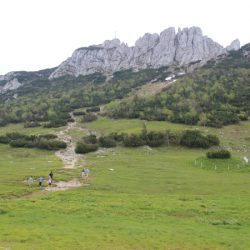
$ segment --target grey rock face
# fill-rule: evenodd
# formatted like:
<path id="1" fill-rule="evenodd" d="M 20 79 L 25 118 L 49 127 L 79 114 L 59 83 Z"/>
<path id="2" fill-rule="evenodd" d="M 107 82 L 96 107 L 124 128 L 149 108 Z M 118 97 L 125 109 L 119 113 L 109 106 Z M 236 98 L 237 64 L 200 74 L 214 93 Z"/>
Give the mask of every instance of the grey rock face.
<path id="1" fill-rule="evenodd" d="M 176 33 L 174 28 L 169 28 L 163 31 L 160 35 L 147 33 L 142 37 L 137 40 L 134 47 L 129 47 L 117 39 L 105 41 L 103 44 L 77 49 L 72 55 L 72 56 L 62 63 L 50 76 L 51 79 L 67 75 L 77 76 L 91 74 L 97 72 L 108 74 L 121 70 L 131 69 L 158 68 L 162 66 L 177 65 L 185 65 L 191 62 L 201 61 L 205 61 L 227 52 L 229 50 L 235 50 L 239 48 L 239 44 L 236 40 L 226 49 L 211 39 L 203 35 L 201 29 L 197 27 L 190 28 L 184 28 Z"/>
<path id="2" fill-rule="evenodd" d="M 17 78 L 14 78 L 10 80 L 5 83 L 4 85 L 0 86 L 0 93 L 4 93 L 9 90 L 13 90 L 18 88 L 22 85 L 18 80 Z"/>
<path id="3" fill-rule="evenodd" d="M 229 51 L 235 51 L 240 49 L 240 43 L 239 39 L 234 39 L 236 40 L 232 41 L 230 45 L 226 47 L 226 50 Z"/>

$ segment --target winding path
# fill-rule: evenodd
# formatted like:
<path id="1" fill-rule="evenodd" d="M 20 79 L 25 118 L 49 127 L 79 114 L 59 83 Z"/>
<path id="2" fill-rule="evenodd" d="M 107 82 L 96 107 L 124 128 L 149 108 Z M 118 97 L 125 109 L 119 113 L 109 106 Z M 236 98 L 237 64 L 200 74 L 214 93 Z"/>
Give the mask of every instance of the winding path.
<path id="1" fill-rule="evenodd" d="M 76 141 L 69 135 L 69 131 L 72 130 L 76 130 L 84 132 L 88 134 L 92 133 L 87 129 L 82 128 L 78 126 L 75 118 L 71 112 L 70 116 L 74 119 L 74 122 L 69 122 L 64 130 L 61 130 L 61 131 L 57 133 L 58 139 L 63 141 L 67 144 L 67 148 L 63 150 L 56 151 L 55 154 L 58 157 L 62 160 L 64 167 L 64 168 L 69 169 L 77 168 L 82 166 L 78 163 L 85 158 L 84 157 L 83 155 L 77 154 L 75 152 Z M 66 189 L 77 187 L 90 185 L 86 183 L 85 184 L 80 181 L 79 179 L 75 178 L 67 182 L 61 181 L 55 183 L 56 186 L 49 187 L 45 187 L 47 191 L 53 191 L 68 190 Z"/>
<path id="2" fill-rule="evenodd" d="M 82 128 L 78 126 L 74 116 L 71 113 L 71 117 L 75 120 L 72 122 L 68 123 L 65 129 L 57 133 L 58 139 L 62 140 L 62 141 L 66 142 L 67 146 L 67 148 L 63 150 L 56 151 L 55 155 L 61 159 L 63 163 L 64 167 L 69 169 L 72 168 L 76 168 L 81 166 L 77 166 L 78 162 L 83 159 L 84 159 L 84 156 L 75 153 L 75 149 L 76 143 L 73 138 L 69 135 L 69 131 L 72 130 L 77 130 L 82 131 L 90 135 L 90 131 L 87 129 Z"/>

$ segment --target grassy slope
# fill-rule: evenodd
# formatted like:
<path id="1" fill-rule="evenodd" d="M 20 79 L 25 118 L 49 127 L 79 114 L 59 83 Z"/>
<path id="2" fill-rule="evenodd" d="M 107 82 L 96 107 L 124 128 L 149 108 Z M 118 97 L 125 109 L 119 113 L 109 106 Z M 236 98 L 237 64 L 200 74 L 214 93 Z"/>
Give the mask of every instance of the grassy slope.
<path id="1" fill-rule="evenodd" d="M 15 199 L 0 199 L 0 219 L 2 227 L 0 234 L 0 247 L 11 247 L 11 249 L 161 249 L 250 249 L 250 208 L 249 197 L 250 193 L 249 168 L 245 166 L 235 170 L 207 170 L 195 165 L 195 160 L 200 159 L 206 151 L 200 150 L 190 150 L 182 148 L 164 148 L 149 150 L 145 148 L 132 149 L 120 148 L 105 150 L 99 154 L 93 153 L 87 155 L 87 162 L 91 172 L 90 186 L 64 192 L 50 193 L 39 192 L 30 197 Z M 45 151 L 34 150 L 11 149 L 4 145 L 0 145 L 1 175 L 6 180 L 19 179 L 18 185 L 1 187 L 2 193 L 14 192 L 18 193 L 27 188 L 22 182 L 23 176 L 30 172 L 30 167 L 36 166 L 39 173 L 46 174 L 49 169 L 47 160 L 51 159 L 54 163 L 53 167 L 57 169 L 55 177 L 61 179 L 73 174 L 78 175 L 78 170 L 60 175 L 61 164 L 52 154 Z M 108 132 L 113 129 L 123 132 L 135 132 L 141 130 L 141 121 L 110 121 L 103 119 L 87 125 L 95 129 L 99 126 L 101 131 Z M 249 135 L 249 122 L 238 126 L 227 127 L 217 132 L 223 136 L 225 142 L 234 143 L 237 147 Z M 152 124 L 152 129 L 166 129 L 166 123 L 154 122 L 148 122 L 148 129 Z M 16 164 L 12 165 L 15 171 L 10 170 L 10 156 Z M 222 161 L 221 166 L 227 165 L 235 161 Z M 237 137 L 239 141 L 235 142 Z M 32 188 L 37 191 L 36 187 Z"/>

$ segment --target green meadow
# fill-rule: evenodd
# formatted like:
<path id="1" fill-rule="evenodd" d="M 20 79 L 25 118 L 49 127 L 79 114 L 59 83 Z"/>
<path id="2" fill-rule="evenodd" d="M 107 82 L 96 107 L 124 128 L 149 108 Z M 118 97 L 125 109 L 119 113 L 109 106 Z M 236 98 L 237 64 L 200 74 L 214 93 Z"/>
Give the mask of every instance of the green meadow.
<path id="1" fill-rule="evenodd" d="M 210 132 L 218 135 L 223 144 L 231 147 L 233 158 L 228 160 L 209 160 L 205 158 L 206 150 L 190 149 L 179 147 L 163 147 L 157 148 L 141 147 L 133 149 L 121 147 L 109 149 L 102 149 L 96 152 L 85 155 L 84 163 L 91 170 L 88 185 L 64 191 L 49 192 L 44 189 L 40 191 L 36 182 L 32 188 L 27 186 L 26 179 L 28 175 L 42 175 L 47 176 L 50 170 L 54 171 L 56 181 L 80 178 L 81 169 L 68 170 L 63 168 L 62 162 L 52 152 L 32 149 L 16 149 L 0 144 L 0 173 L 1 178 L 0 187 L 0 249 L 122 249 L 246 249 L 250 249 L 250 166 L 243 163 L 242 158 L 243 154 L 250 158 L 250 121 L 237 125 L 227 126 L 222 129 L 198 128 L 206 132 Z M 112 132 L 136 133 L 142 129 L 143 120 L 112 120 L 100 117 L 97 121 L 87 124 L 80 124 L 85 128 L 105 134 Z M 189 127 L 163 122 L 147 122 L 147 130 L 181 130 Z M 13 125 L 0 129 L 0 134 L 17 130 L 22 125 Z M 49 133 L 39 128 L 25 130 L 27 134 Z M 81 137 L 82 133 L 73 130 L 69 133 L 76 139 Z"/>

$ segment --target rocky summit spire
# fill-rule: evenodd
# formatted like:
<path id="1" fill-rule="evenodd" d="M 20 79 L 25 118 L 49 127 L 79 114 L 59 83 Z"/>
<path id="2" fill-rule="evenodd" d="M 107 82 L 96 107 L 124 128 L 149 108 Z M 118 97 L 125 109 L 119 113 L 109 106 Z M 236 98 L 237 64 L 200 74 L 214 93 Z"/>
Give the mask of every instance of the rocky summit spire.
<path id="1" fill-rule="evenodd" d="M 185 65 L 197 61 L 205 61 L 231 50 L 236 50 L 240 47 L 238 39 L 236 40 L 229 46 L 225 49 L 219 44 L 215 42 L 211 39 L 203 35 L 202 31 L 199 27 L 195 27 L 180 29 L 179 28 L 177 34 L 175 29 L 171 27 L 163 31 L 159 34 L 151 34 L 147 33 L 136 41 L 134 47 L 130 47 L 120 42 L 120 39 L 108 40 L 101 44 L 77 49 L 72 55 L 72 56 L 65 61 L 50 75 L 50 79 L 60 77 L 66 75 L 72 75 L 74 76 L 92 74 L 98 72 L 108 74 L 121 70 L 130 69 L 134 69 L 157 68 L 163 66 L 168 66 L 173 64 L 178 65 Z"/>

